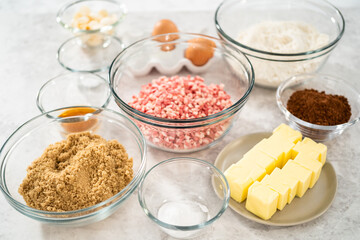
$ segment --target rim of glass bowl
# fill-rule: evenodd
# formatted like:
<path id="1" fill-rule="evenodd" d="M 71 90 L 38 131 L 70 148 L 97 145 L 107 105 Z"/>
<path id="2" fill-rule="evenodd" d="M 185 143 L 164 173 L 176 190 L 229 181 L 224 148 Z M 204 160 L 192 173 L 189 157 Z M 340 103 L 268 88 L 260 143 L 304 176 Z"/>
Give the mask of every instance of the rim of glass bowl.
<path id="1" fill-rule="evenodd" d="M 239 1 L 229 0 L 224 0 L 217 8 L 215 14 L 215 26 L 217 30 L 223 37 L 230 42 L 235 45 L 243 48 L 257 53 L 264 54 L 272 56 L 287 57 L 304 56 L 318 53 L 328 49 L 330 50 L 333 46 L 335 46 L 342 37 L 344 33 L 345 29 L 345 21 L 343 16 L 339 9 L 330 3 L 324 0 L 308 1 L 312 6 L 316 2 L 321 2 L 334 10 L 340 16 L 341 22 L 339 22 L 340 31 L 337 37 L 333 41 L 322 47 L 314 50 L 304 52 L 294 53 L 284 53 L 270 52 L 250 47 L 241 43 L 234 39 L 224 32 L 222 28 L 218 19 L 218 15 L 224 5 L 232 1 L 235 3 L 239 3 Z M 298 2 L 298 0 L 292 0 L 290 1 Z M 251 2 L 254 0 L 250 1 Z"/>
<path id="2" fill-rule="evenodd" d="M 7 163 L 7 155 L 9 151 L 11 151 L 14 146 L 23 136 L 17 136 L 18 132 L 30 123 L 42 117 L 46 117 L 53 112 L 69 109 L 68 107 L 64 108 L 60 108 L 44 113 L 32 118 L 24 123 L 13 132 L 7 139 L 0 150 L 0 155 L 3 153 L 4 155 L 0 161 L 0 189 L 13 207 L 17 210 L 21 209 L 20 213 L 32 215 L 30 216 L 41 220 L 64 222 L 77 219 L 82 219 L 96 214 L 106 207 L 112 207 L 116 206 L 126 199 L 137 187 L 144 176 L 145 172 L 147 146 L 143 135 L 135 123 L 126 116 L 113 110 L 95 107 L 91 107 L 98 110 L 97 113 L 104 111 L 117 115 L 124 119 L 136 129 L 140 137 L 138 140 L 143 147 L 141 154 L 141 163 L 136 174 L 127 186 L 119 192 L 110 198 L 93 206 L 77 210 L 61 212 L 54 212 L 39 210 L 28 206 L 14 199 L 8 191 L 6 184 L 6 181 L 4 173 Z M 96 115 L 93 113 L 89 113 L 82 116 L 77 116 L 62 118 L 52 118 L 57 121 L 65 119 L 75 118 L 79 119 L 83 117 L 84 120 L 88 120 L 89 116 Z M 17 139 L 10 147 L 6 153 L 2 152 L 15 135 Z M 64 215 L 68 215 L 73 214 L 76 216 L 69 216 L 65 218 L 58 218 L 52 219 L 52 217 Z M 85 215 L 76 215 L 74 214 L 85 213 Z M 119 198 L 122 194 L 123 196 Z M 107 206 L 110 202 L 111 204 Z"/>
<path id="3" fill-rule="evenodd" d="M 76 0 L 68 3 L 62 6 L 58 12 L 56 17 L 56 21 L 63 27 L 71 31 L 76 31 L 76 33 L 95 33 L 100 32 L 102 28 L 91 30 L 85 30 L 73 27 L 71 25 L 66 23 L 62 21 L 62 17 L 63 15 L 67 10 L 69 8 L 79 3 L 84 2 L 98 2 L 102 1 L 110 3 L 112 3 L 118 6 L 121 11 L 120 12 L 118 16 L 119 17 L 117 21 L 115 23 L 108 25 L 104 26 L 107 27 L 111 26 L 113 27 L 117 26 L 127 14 L 127 9 L 124 4 L 119 3 L 118 1 L 112 0 Z"/>
<path id="4" fill-rule="evenodd" d="M 241 52 L 241 51 L 227 43 L 224 40 L 209 36 L 201 34 L 187 33 L 170 33 L 168 34 L 162 34 L 149 37 L 139 40 L 133 43 L 120 52 L 115 58 L 111 64 L 109 70 L 109 76 L 110 88 L 112 93 L 116 100 L 120 102 L 121 105 L 131 112 L 135 113 L 135 114 L 150 120 L 162 123 L 196 123 L 205 121 L 209 120 L 213 120 L 227 115 L 228 114 L 236 113 L 239 107 L 240 106 L 247 101 L 249 95 L 253 88 L 255 80 L 254 70 L 252 65 L 247 56 Z M 245 68 L 248 78 L 249 85 L 246 91 L 240 99 L 236 101 L 233 105 L 219 112 L 205 117 L 189 119 L 172 119 L 162 118 L 150 115 L 142 112 L 132 107 L 125 102 L 119 97 L 114 89 L 114 82 L 112 77 L 116 72 L 116 68 L 114 71 L 114 67 L 116 63 L 122 56 L 127 50 L 142 44 L 143 43 L 149 41 L 153 41 L 157 38 L 163 36 L 167 36 L 170 35 L 175 35 L 180 36 L 177 40 L 165 42 L 168 44 L 175 43 L 181 43 L 181 36 L 194 37 L 199 37 L 214 40 L 222 45 L 227 47 L 222 47 L 227 53 L 232 55 L 235 59 L 239 59 L 227 50 L 230 49 L 237 54 L 241 55 L 246 61 L 247 66 Z M 146 122 L 156 126 L 165 126 L 150 122 Z M 144 120 L 134 117 L 138 120 L 144 122 Z M 243 65 L 244 65 L 241 61 L 237 61 Z M 174 126 L 177 127 L 182 127 L 180 126 Z"/>
<path id="5" fill-rule="evenodd" d="M 308 74 L 302 74 L 296 75 L 288 79 L 281 83 L 277 89 L 276 94 L 276 98 L 277 104 L 280 109 L 288 120 L 300 124 L 305 127 L 313 129 L 331 131 L 339 129 L 344 129 L 354 124 L 360 120 L 360 116 L 359 115 L 352 120 L 348 122 L 342 124 L 327 126 L 315 124 L 310 123 L 300 119 L 289 112 L 284 104 L 281 99 L 282 92 L 286 90 L 287 86 L 298 81 L 298 77 L 304 77 L 296 84 L 300 84 L 312 78 L 317 77 L 325 78 L 328 81 L 337 82 L 335 83 L 340 83 L 345 86 L 347 86 L 347 88 L 360 96 L 360 93 L 355 90 L 356 88 L 351 85 L 340 78 L 331 75 L 325 74 L 310 73 Z"/>
<path id="6" fill-rule="evenodd" d="M 199 159 L 190 157 L 175 157 L 160 162 L 155 165 L 149 170 L 145 174 L 139 185 L 138 194 L 138 199 L 141 206 L 146 215 L 152 220 L 158 224 L 162 227 L 169 229 L 178 230 L 183 230 L 187 231 L 199 229 L 211 224 L 223 214 L 228 206 L 230 198 L 230 188 L 227 180 L 225 176 L 217 167 L 210 163 L 204 160 Z M 176 225 L 169 224 L 160 220 L 151 213 L 148 209 L 146 204 L 143 200 L 143 184 L 146 179 L 147 175 L 154 170 L 157 166 L 167 164 L 178 161 L 180 160 L 186 160 L 186 161 L 199 163 L 207 166 L 215 170 L 215 171 L 222 179 L 225 184 L 227 190 L 223 189 L 224 194 L 224 198 L 222 207 L 218 213 L 215 216 L 208 220 L 199 224 L 186 226 Z"/>
<path id="7" fill-rule="evenodd" d="M 107 70 L 109 69 L 109 65 L 104 66 L 96 69 L 90 70 L 79 70 L 69 67 L 63 63 L 60 59 L 61 52 L 64 46 L 68 43 L 78 38 L 80 39 L 85 36 L 83 35 L 78 35 L 70 38 L 61 44 L 57 51 L 56 57 L 60 65 L 67 70 L 68 70 L 71 72 L 88 73 L 92 73 L 94 74 L 98 72 L 102 72 Z M 104 33 L 97 33 L 97 34 L 110 39 L 113 40 L 117 41 L 122 48 L 124 48 L 125 45 L 124 44 L 118 37 Z M 87 34 L 91 34 L 93 33 L 89 33 Z"/>
<path id="8" fill-rule="evenodd" d="M 104 78 L 97 74 L 86 72 L 65 72 L 67 73 L 62 73 L 52 78 L 43 84 L 39 90 L 37 95 L 36 104 L 39 110 L 43 113 L 48 112 L 53 110 L 45 111 L 42 104 L 41 105 L 40 99 L 43 93 L 43 90 L 50 84 L 55 80 L 58 80 L 65 76 L 72 75 L 90 75 L 99 79 L 109 86 L 109 82 Z M 96 106 L 99 108 L 106 108 L 108 105 L 110 101 L 111 97 L 111 92 L 110 87 L 108 87 L 107 94 L 108 95 L 107 99 L 104 104 L 101 105 L 103 106 Z M 69 106 L 64 106 L 63 108 L 67 107 L 71 107 Z M 85 106 L 88 107 L 90 106 Z"/>

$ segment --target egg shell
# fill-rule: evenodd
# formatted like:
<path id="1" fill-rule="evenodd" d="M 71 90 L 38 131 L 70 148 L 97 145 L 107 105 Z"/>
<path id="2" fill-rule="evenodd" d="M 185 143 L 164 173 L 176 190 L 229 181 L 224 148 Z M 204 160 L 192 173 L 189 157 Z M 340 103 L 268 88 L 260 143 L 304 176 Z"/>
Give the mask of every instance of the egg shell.
<path id="1" fill-rule="evenodd" d="M 189 59 L 194 65 L 198 66 L 202 66 L 204 65 L 213 57 L 214 53 L 214 49 L 216 46 L 215 42 L 214 42 L 209 39 L 207 39 L 199 37 L 200 38 L 195 38 L 188 41 L 189 45 L 187 49 L 185 51 L 185 57 Z"/>

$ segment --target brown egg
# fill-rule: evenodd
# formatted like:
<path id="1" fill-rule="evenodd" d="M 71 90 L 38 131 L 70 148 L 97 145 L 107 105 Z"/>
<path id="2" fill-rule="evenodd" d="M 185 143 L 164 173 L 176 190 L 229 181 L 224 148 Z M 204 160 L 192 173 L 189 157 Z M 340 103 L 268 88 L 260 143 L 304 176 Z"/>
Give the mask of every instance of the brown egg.
<path id="1" fill-rule="evenodd" d="M 163 19 L 159 21 L 155 24 L 155 25 L 152 32 L 152 36 L 162 34 L 171 33 L 175 33 L 179 32 L 177 27 L 175 23 L 168 19 Z M 179 38 L 179 36 L 175 34 L 170 34 L 168 35 L 167 35 L 155 38 L 155 40 L 159 41 L 160 42 L 167 42 L 175 40 Z M 166 51 L 170 51 L 174 49 L 175 48 L 175 44 L 162 44 L 161 46 L 161 50 Z"/>
<path id="2" fill-rule="evenodd" d="M 152 36 L 162 34 L 170 33 L 174 33 L 179 32 L 177 27 L 175 23 L 168 19 L 163 19 L 159 21 L 155 24 L 155 25 L 152 32 Z M 162 42 L 171 41 L 172 36 L 177 36 L 175 35 L 170 35 L 170 37 L 164 36 L 157 38 L 158 41 Z M 175 39 L 177 39 L 176 37 Z"/>
<path id="3" fill-rule="evenodd" d="M 196 38 L 188 41 L 189 45 L 187 49 L 185 51 L 185 57 L 189 59 L 194 65 L 199 66 L 205 65 L 213 56 L 214 54 L 214 49 L 216 46 L 215 42 L 212 41 L 208 39 L 202 38 Z"/>

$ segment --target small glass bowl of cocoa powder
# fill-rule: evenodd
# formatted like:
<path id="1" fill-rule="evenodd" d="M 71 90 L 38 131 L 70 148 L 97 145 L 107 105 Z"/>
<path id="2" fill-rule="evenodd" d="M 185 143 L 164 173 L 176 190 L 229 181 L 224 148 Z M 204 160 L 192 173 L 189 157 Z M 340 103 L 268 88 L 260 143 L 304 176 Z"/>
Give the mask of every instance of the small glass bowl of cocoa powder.
<path id="1" fill-rule="evenodd" d="M 278 87 L 276 95 L 277 103 L 280 109 L 284 114 L 286 119 L 292 127 L 300 131 L 304 137 L 308 137 L 319 142 L 326 142 L 342 134 L 344 130 L 353 125 L 360 120 L 360 94 L 355 87 L 344 80 L 333 76 L 322 74 L 317 74 L 307 74 L 297 75 L 285 81 Z"/>

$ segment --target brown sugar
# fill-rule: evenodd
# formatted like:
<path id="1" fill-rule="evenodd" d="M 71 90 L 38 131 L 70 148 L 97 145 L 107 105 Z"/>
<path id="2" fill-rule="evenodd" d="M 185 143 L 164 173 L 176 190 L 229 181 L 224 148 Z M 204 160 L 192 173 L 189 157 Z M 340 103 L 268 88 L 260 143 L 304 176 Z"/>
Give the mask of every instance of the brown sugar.
<path id="1" fill-rule="evenodd" d="M 304 121 L 315 124 L 328 126 L 342 124 L 348 122 L 351 116 L 351 108 L 346 97 L 339 95 L 326 94 L 324 91 L 320 92 L 316 90 L 312 89 L 305 89 L 294 92 L 290 97 L 287 103 L 287 109 L 295 116 L 299 118 Z"/>
<path id="2" fill-rule="evenodd" d="M 133 179 L 133 159 L 129 158 L 124 147 L 120 143 L 115 140 L 108 141 L 97 135 L 91 134 L 88 132 L 69 134 L 67 139 L 48 146 L 40 158 L 36 159 L 27 169 L 27 175 L 20 186 L 18 191 L 23 197 L 28 206 L 41 210 L 59 212 L 76 210 L 92 206 L 101 202 L 111 197 L 123 189 Z"/>

